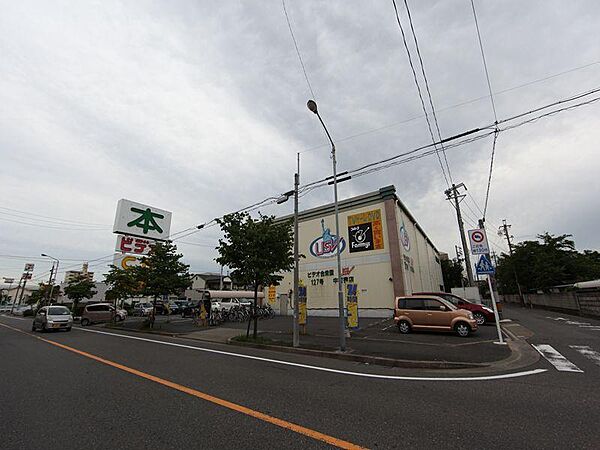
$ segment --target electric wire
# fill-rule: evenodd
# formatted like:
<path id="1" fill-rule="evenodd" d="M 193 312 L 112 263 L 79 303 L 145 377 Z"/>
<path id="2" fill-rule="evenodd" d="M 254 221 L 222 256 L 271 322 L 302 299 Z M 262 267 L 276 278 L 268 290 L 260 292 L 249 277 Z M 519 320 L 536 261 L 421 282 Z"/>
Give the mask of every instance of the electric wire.
<path id="1" fill-rule="evenodd" d="M 493 170 L 495 153 L 497 140 L 499 132 L 497 129 L 494 133 L 492 148 L 488 178 L 484 206 L 483 215 L 483 219 L 485 222 L 488 205 L 490 190 Z"/>
<path id="2" fill-rule="evenodd" d="M 478 38 L 479 45 L 483 63 L 486 78 L 489 92 L 489 96 L 494 116 L 496 122 L 498 122 L 497 114 L 489 74 L 483 46 L 475 7 L 474 0 L 471 0 L 471 4 Z"/>
<path id="3" fill-rule="evenodd" d="M 422 76 L 424 81 L 433 119 L 437 133 L 438 138 L 441 142 L 442 138 L 436 113 L 430 89 L 429 84 L 419 46 L 413 24 L 411 12 L 407 0 L 403 0 L 407 11 L 410 27 L 414 42 L 416 51 L 420 65 Z M 451 172 L 444 146 L 443 144 L 440 144 L 450 182 L 453 183 Z"/>
<path id="4" fill-rule="evenodd" d="M 550 75 L 501 90 L 495 91 L 494 94 L 496 96 L 542 82 L 567 74 L 594 66 L 600 64 L 600 60 Z M 420 119 L 426 117 L 423 115 L 418 115 L 403 120 L 367 130 L 351 135 L 336 139 L 336 142 L 343 142 L 367 135 L 375 133 Z M 437 109 L 438 112 L 446 111 L 463 106 L 481 101 L 489 98 L 489 95 L 482 96 Z M 320 144 L 315 146 L 304 149 L 300 153 L 310 152 L 322 148 L 329 147 L 329 144 Z"/>
<path id="5" fill-rule="evenodd" d="M 313 99 L 316 100 L 316 98 L 311 85 L 299 48 L 294 34 L 285 4 L 285 0 L 282 0 L 282 4 L 285 16 L 287 23 L 296 51 L 299 60 L 307 83 L 308 87 Z"/>
<path id="6" fill-rule="evenodd" d="M 433 133 L 429 117 L 424 101 L 420 85 L 419 84 L 417 75 L 415 70 L 410 51 L 406 38 L 405 32 L 400 19 L 396 1 L 392 0 L 398 25 L 401 32 L 402 40 L 407 54 L 413 77 L 417 90 L 421 105 L 423 110 L 430 135 L 433 142 L 437 142 Z M 444 179 L 445 179 L 446 185 L 450 185 L 443 163 L 436 146 L 436 153 Z"/>

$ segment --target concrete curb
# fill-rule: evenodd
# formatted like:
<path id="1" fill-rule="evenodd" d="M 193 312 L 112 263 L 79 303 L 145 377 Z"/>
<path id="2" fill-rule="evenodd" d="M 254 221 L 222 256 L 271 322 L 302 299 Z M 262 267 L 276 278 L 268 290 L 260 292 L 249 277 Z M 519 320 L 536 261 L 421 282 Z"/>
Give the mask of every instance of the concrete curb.
<path id="1" fill-rule="evenodd" d="M 540 358 L 540 354 L 535 350 L 531 346 L 526 340 L 521 338 L 516 335 L 506 327 L 501 324 L 501 330 L 511 338 L 507 343 L 511 351 L 511 355 L 504 360 L 499 361 L 492 366 L 500 370 L 509 369 L 519 369 L 527 367 L 538 362 Z"/>
<path id="2" fill-rule="evenodd" d="M 226 342 L 231 345 L 276 351 L 286 353 L 290 353 L 329 358 L 391 367 L 429 369 L 436 369 L 440 370 L 451 369 L 481 369 L 489 367 L 490 363 L 473 363 L 446 361 L 432 361 L 404 360 L 348 353 L 344 353 L 320 350 L 273 345 L 252 343 L 237 341 L 231 338 Z"/>

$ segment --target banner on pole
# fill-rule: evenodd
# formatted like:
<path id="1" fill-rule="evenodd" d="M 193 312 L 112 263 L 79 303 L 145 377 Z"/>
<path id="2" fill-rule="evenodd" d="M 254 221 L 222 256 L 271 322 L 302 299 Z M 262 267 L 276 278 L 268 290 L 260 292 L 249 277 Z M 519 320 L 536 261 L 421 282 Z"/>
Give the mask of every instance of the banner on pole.
<path id="1" fill-rule="evenodd" d="M 346 292 L 347 314 L 347 324 L 348 328 L 353 329 L 358 328 L 358 313 L 357 290 L 357 284 L 353 283 L 347 283 L 346 286 Z"/>
<path id="2" fill-rule="evenodd" d="M 298 291 L 298 300 L 297 298 L 298 304 L 299 314 L 298 321 L 299 325 L 306 325 L 307 315 L 307 310 L 306 306 L 307 302 L 307 291 L 306 286 L 299 286 Z"/>

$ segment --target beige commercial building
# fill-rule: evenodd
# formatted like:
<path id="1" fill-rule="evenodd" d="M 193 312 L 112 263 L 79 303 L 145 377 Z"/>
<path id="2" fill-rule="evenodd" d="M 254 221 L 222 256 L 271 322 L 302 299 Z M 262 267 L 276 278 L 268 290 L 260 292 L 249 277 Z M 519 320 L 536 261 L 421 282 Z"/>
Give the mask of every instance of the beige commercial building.
<path id="1" fill-rule="evenodd" d="M 357 283 L 359 315 L 366 317 L 385 317 L 391 314 L 395 297 L 421 291 L 434 291 L 443 290 L 443 284 L 439 252 L 412 215 L 397 196 L 395 186 L 387 186 L 376 191 L 339 202 L 339 223 L 341 239 L 335 237 L 335 224 L 334 203 L 304 211 L 299 214 L 299 238 L 300 254 L 305 256 L 300 259 L 300 281 L 307 289 L 307 307 L 309 315 L 337 315 L 337 272 L 336 251 L 339 245 L 344 283 Z M 277 290 L 278 297 L 285 299 L 293 288 L 293 273 L 286 273 Z"/>

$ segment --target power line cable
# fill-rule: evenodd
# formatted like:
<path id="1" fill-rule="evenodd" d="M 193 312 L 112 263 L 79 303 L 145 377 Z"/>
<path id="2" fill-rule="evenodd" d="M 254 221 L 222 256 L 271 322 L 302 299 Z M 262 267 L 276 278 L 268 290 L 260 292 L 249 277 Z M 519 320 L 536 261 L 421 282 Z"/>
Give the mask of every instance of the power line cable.
<path id="1" fill-rule="evenodd" d="M 285 0 L 282 0 L 282 4 L 287 23 L 290 32 L 296 51 L 297 55 L 301 65 L 308 87 L 313 99 L 316 100 L 315 94 L 314 93 L 302 58 L 291 24 L 285 4 Z"/>
<path id="2" fill-rule="evenodd" d="M 484 205 L 483 216 L 483 220 L 485 221 L 488 205 L 490 190 L 493 170 L 496 145 L 499 132 L 497 129 L 494 133 L 490 163 L 490 165 L 487 185 Z"/>
<path id="3" fill-rule="evenodd" d="M 494 116 L 496 123 L 498 122 L 497 114 L 493 94 L 489 74 L 483 46 L 480 31 L 475 7 L 474 0 L 471 0 L 471 4 L 475 23 L 476 27 L 479 45 L 483 63 L 486 78 L 489 92 L 489 96 Z"/>
<path id="4" fill-rule="evenodd" d="M 21 224 L 40 228 L 49 229 L 61 230 L 66 231 L 105 231 L 109 228 L 70 228 L 58 226 L 54 226 L 47 224 L 40 224 L 32 223 L 14 219 L 4 217 L 0 217 L 1 222 L 2 221 Z"/>
<path id="5" fill-rule="evenodd" d="M 422 75 L 424 81 L 429 102 L 438 138 L 441 142 L 442 138 L 436 113 L 428 81 L 425 70 L 424 65 L 419 46 L 413 24 L 412 17 L 407 0 L 403 0 L 407 11 L 410 27 L 419 61 Z M 449 166 L 445 149 L 443 144 L 440 144 L 450 182 L 453 183 L 450 166 Z"/>
<path id="6" fill-rule="evenodd" d="M 413 77 L 414 82 L 416 86 L 418 94 L 425 117 L 430 135 L 433 142 L 436 142 L 432 129 L 427 110 L 424 101 L 420 85 L 419 86 L 418 78 L 414 66 L 404 30 L 400 19 L 396 1 L 392 0 L 398 25 L 401 32 L 402 40 L 407 54 Z M 437 150 L 436 153 L 447 187 L 450 185 L 442 160 Z"/>
<path id="7" fill-rule="evenodd" d="M 28 216 L 38 217 L 46 219 L 52 219 L 58 222 L 63 222 L 75 225 L 82 225 L 99 226 L 104 227 L 108 224 L 95 223 L 76 221 L 49 216 L 42 215 L 15 209 L 4 207 L 0 207 L 0 210 L 9 211 L 15 213 L 20 213 L 21 215 Z"/>
<path id="8" fill-rule="evenodd" d="M 596 61 L 585 65 L 580 66 L 537 79 L 518 85 L 493 92 L 496 96 L 538 83 L 570 73 L 600 64 L 600 61 Z M 351 135 L 336 139 L 336 142 L 342 142 L 378 132 L 420 119 L 426 117 L 423 115 L 418 115 L 396 122 L 392 123 Z M 438 112 L 446 111 L 480 101 L 489 98 L 489 94 L 484 96 L 479 97 L 462 102 L 437 109 Z M 328 148 L 330 144 L 320 144 L 315 146 L 304 149 L 299 153 L 303 153 L 323 148 Z"/>

